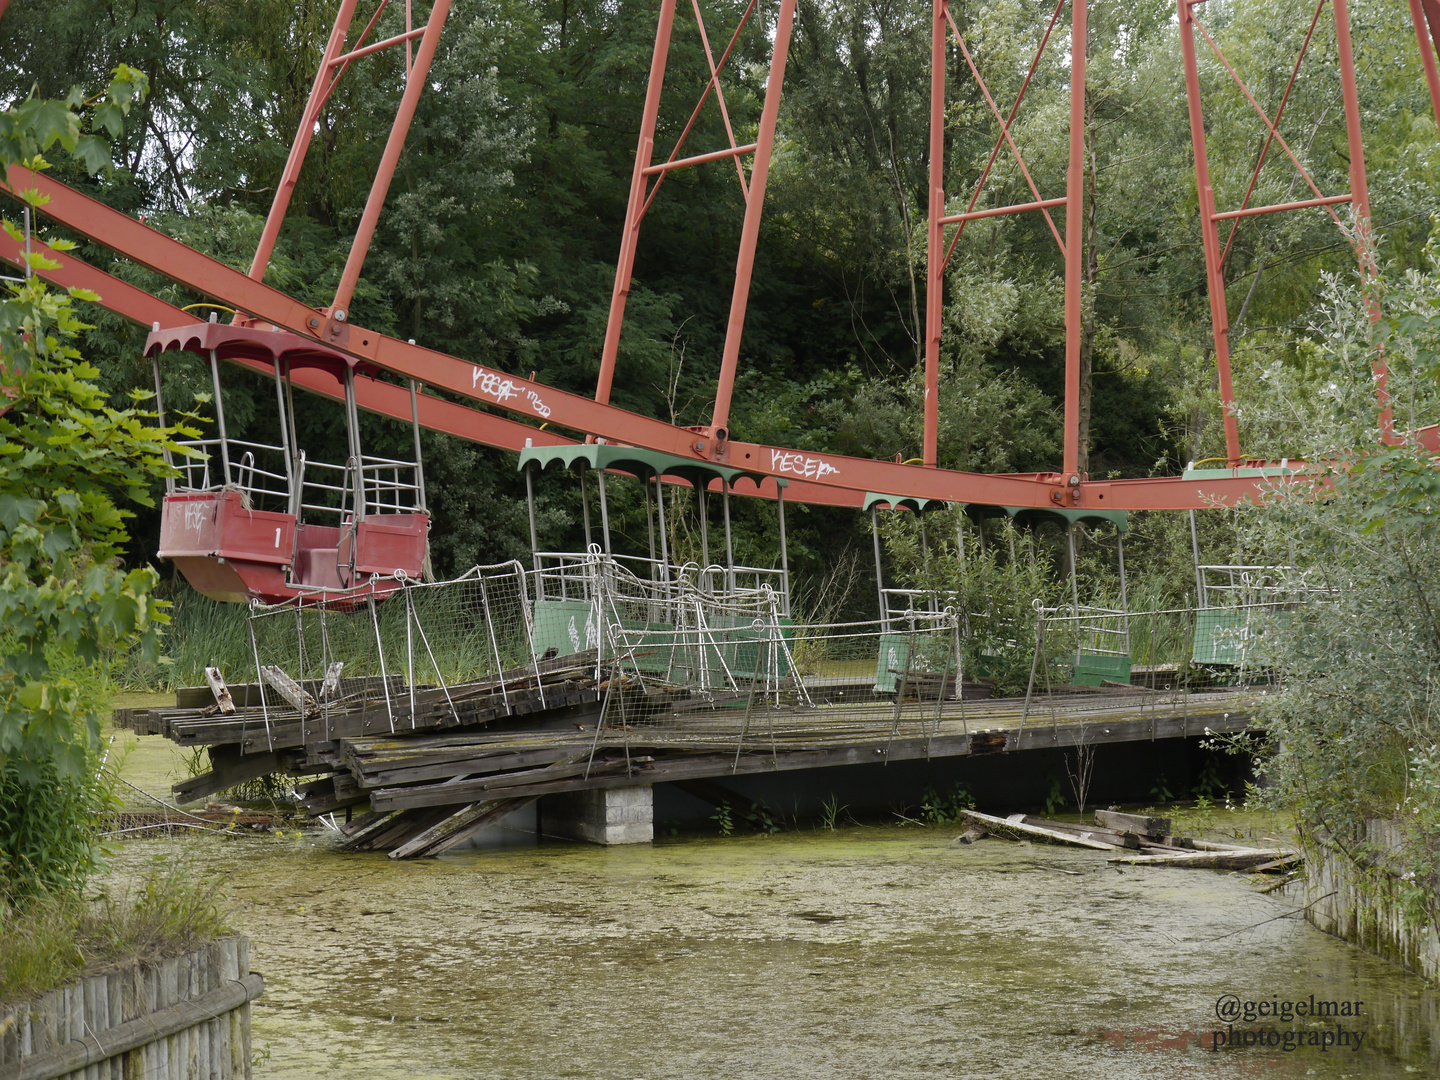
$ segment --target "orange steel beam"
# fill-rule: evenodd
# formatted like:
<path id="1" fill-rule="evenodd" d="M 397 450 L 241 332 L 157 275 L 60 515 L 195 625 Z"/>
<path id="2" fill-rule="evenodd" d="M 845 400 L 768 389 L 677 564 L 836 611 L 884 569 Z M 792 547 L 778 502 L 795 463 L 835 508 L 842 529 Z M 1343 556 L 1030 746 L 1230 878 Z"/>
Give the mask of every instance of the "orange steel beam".
<path id="1" fill-rule="evenodd" d="M 1011 134 L 1011 127 L 1066 0 L 1059 0 L 1007 116 L 1002 118 L 950 11 L 948 0 L 932 0 L 931 80 L 926 285 L 922 462 L 929 467 L 937 464 L 940 343 L 943 329 L 944 272 L 968 221 L 1040 209 L 1064 257 L 1065 248 L 1048 210 L 1069 203 L 1068 198 L 1042 200 Z M 990 158 L 977 181 L 965 213 L 945 216 L 944 153 L 947 25 L 1000 127 Z M 1032 203 L 974 210 L 1000 151 L 1007 144 L 1035 198 Z M 944 242 L 944 226 L 958 224 L 947 248 Z"/>
<path id="2" fill-rule="evenodd" d="M 575 438 L 422 393 L 416 399 L 420 426 L 496 449 L 517 452 L 529 446 L 576 444 Z M 99 296 L 99 305 L 142 326 L 167 328 L 194 323 L 195 316 L 67 253 L 60 267 L 35 272 L 55 287 L 87 289 Z M 359 373 L 355 381 L 357 404 L 362 410 L 407 424 L 411 422 L 411 405 L 408 388 Z M 859 508 L 864 493 L 795 481 L 786 490 L 787 501 Z M 304 366 L 291 370 L 290 381 L 300 389 L 341 403 L 345 399 L 343 381 L 322 369 Z M 22 266 L 22 246 L 6 233 L 0 233 L 0 261 Z M 273 367 L 265 362 L 233 356 L 229 362 L 267 376 L 273 375 Z M 775 498 L 775 484 L 766 483 L 753 492 L 736 488 L 733 493 L 747 497 Z"/>
<path id="3" fill-rule="evenodd" d="M 50 200 L 43 207 L 44 214 L 98 243 L 185 286 L 237 308 L 258 319 L 372 363 L 395 374 L 530 418 L 625 443 L 697 460 L 715 460 L 703 435 L 355 326 L 333 326 L 323 337 L 315 332 L 323 322 L 320 312 L 44 175 L 12 165 L 9 183 L 20 189 L 35 189 Z M 731 441 L 718 461 L 753 473 L 854 492 L 872 491 L 953 502 L 1026 507 L 1060 506 L 1065 486 L 1060 475 L 986 475 Z M 1255 479 L 1235 477 L 1198 483 L 1172 478 L 1090 482 L 1062 505 L 1122 510 L 1203 509 L 1215 500 L 1234 502 L 1253 497 L 1262 489 Z"/>
<path id="4" fill-rule="evenodd" d="M 1081 486 L 1085 478 L 1079 474 L 1080 433 L 1080 354 L 1083 318 L 1082 308 L 1083 254 L 1084 237 L 1083 218 L 1086 90 L 1085 86 L 1088 43 L 1088 0 L 1073 0 L 1071 7 L 1072 17 L 1069 158 L 1067 173 L 1064 296 L 1064 316 L 1066 336 L 1064 385 L 1063 466 L 1070 504 L 1081 505 L 1082 499 Z"/>
<path id="5" fill-rule="evenodd" d="M 946 0 L 932 0 L 931 29 L 931 76 L 927 242 L 922 459 L 924 466 L 937 466 L 940 345 L 943 325 L 944 237 L 945 194 L 944 187 L 944 134 L 946 79 Z"/>
<path id="6" fill-rule="evenodd" d="M 781 0 L 775 31 L 770 68 L 754 154 L 738 253 L 734 286 L 709 430 L 714 441 L 723 445 L 729 439 L 729 414 L 747 310 L 760 227 L 796 4 L 796 0 Z"/>

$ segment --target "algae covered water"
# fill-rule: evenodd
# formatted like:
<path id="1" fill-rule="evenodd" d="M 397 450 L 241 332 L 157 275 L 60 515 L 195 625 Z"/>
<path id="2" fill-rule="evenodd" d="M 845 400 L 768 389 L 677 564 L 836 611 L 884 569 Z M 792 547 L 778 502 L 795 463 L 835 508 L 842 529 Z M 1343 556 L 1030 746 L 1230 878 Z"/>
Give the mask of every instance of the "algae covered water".
<path id="1" fill-rule="evenodd" d="M 252 967 L 266 975 L 266 992 L 253 1011 L 258 1078 L 802 1077 L 1133 1078 L 1278 1076 L 1386 1078 L 1436 1074 L 1440 1058 L 1430 1041 L 1440 1002 L 1419 980 L 1320 933 L 1294 916 L 1295 899 L 1262 896 L 1242 877 L 1206 871 L 1112 867 L 1101 853 L 991 841 L 959 847 L 948 828 L 853 827 L 770 836 L 690 839 L 624 849 L 561 844 L 493 849 L 413 862 L 332 852 L 324 835 L 148 841 L 123 844 L 113 863 L 117 878 L 137 877 L 153 858 L 191 858 L 199 871 L 223 875 L 239 902 L 236 921 L 252 938 Z M 1276 1015 L 1224 1022 L 1216 1008 L 1227 999 L 1273 1004 Z M 1337 1002 L 1334 1016 L 1280 1019 L 1280 1002 Z"/>

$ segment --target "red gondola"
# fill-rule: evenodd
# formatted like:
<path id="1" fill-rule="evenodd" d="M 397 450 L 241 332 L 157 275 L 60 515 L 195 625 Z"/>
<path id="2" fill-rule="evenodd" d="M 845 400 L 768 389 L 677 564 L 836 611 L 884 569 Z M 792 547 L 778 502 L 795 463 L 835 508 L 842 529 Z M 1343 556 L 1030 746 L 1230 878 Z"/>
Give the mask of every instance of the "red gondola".
<path id="1" fill-rule="evenodd" d="M 181 475 L 168 481 L 162 511 L 159 556 L 173 561 L 194 589 L 222 602 L 305 603 L 381 598 L 399 587 L 400 580 L 421 577 L 426 564 L 430 518 L 426 508 L 418 426 L 411 383 L 415 459 L 410 462 L 365 454 L 361 448 L 354 382 L 362 362 L 285 331 L 216 322 L 152 331 L 145 350 L 154 360 L 159 410 L 159 354 L 173 349 L 194 352 L 208 359 L 214 391 L 216 437 L 186 443 L 196 454 L 174 462 Z M 349 455 L 344 465 L 310 461 L 297 445 L 289 373 L 302 366 L 329 371 L 344 389 Z M 232 439 L 227 435 L 219 374 L 219 360 L 238 357 L 265 362 L 274 369 L 280 432 L 279 446 Z"/>

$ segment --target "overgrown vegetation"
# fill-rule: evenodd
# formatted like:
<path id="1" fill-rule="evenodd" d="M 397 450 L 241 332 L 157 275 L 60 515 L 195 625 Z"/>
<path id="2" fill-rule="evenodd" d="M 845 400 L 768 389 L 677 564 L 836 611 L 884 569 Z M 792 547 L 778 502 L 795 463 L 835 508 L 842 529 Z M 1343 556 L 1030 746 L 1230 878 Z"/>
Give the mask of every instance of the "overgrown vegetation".
<path id="1" fill-rule="evenodd" d="M 196 887 L 182 868 L 158 869 L 135 894 L 83 896 L 98 863 L 95 818 L 111 806 L 110 785 L 99 761 L 99 720 L 108 705 L 109 669 L 117 656 L 154 657 L 168 614 L 153 593 L 159 575 L 148 565 L 126 570 L 122 561 L 130 503 L 151 506 L 150 483 L 167 469 L 163 456 L 190 427 L 157 427 L 143 392 L 131 392 L 128 406 L 115 409 L 97 383 L 101 372 L 82 358 L 74 343 L 85 328 L 73 304 L 96 297 L 79 289 L 60 294 L 45 287 L 33 271 L 55 267 L 54 255 L 74 247 L 64 240 L 35 237 L 7 218 L 0 225 L 25 246 L 25 277 L 8 281 L 0 308 L 0 682 L 0 1001 L 12 1000 L 92 970 L 186 949 L 222 928 L 213 885 Z M 121 64 L 104 92 L 87 100 L 78 88 L 60 102 L 32 95 L 0 115 L 0 171 L 18 162 L 36 170 L 49 167 L 44 155 L 57 146 L 93 172 L 109 166 L 108 141 L 122 134 L 124 116 L 145 98 L 146 77 Z M 32 211 L 42 203 L 33 191 L 17 192 Z"/>
<path id="2" fill-rule="evenodd" d="M 1365 841 L 1367 819 L 1400 821 L 1406 844 L 1400 858 L 1412 918 L 1440 927 L 1440 594 L 1440 458 L 1422 444 L 1379 447 L 1370 364 L 1378 344 L 1385 349 L 1397 411 L 1413 398 L 1432 416 L 1440 377 L 1440 275 L 1408 274 L 1389 281 L 1382 320 L 1372 331 L 1365 293 L 1335 285 L 1323 310 L 1325 333 L 1313 355 L 1317 398 L 1280 402 L 1309 413 L 1316 436 L 1310 460 L 1335 463 L 1244 514 L 1251 542 L 1280 562 L 1284 552 L 1294 552 L 1293 598 L 1306 601 L 1267 619 L 1255 644 L 1261 660 L 1283 674 L 1283 688 L 1262 703 L 1268 785 L 1260 793 L 1268 804 L 1293 810 L 1308 841 L 1325 841 L 1362 867 L 1374 854 Z"/>
<path id="3" fill-rule="evenodd" d="M 61 294 L 47 288 L 32 272 L 57 265 L 51 256 L 74 246 L 59 239 L 39 242 L 26 253 L 26 277 L 8 283 L 0 310 L 0 392 L 8 399 L 0 421 L 0 630 L 5 645 L 0 681 L 0 891 L 16 903 L 39 892 L 77 892 L 96 863 L 88 829 L 101 790 L 95 766 L 104 679 L 89 672 L 131 649 L 154 655 L 166 613 L 151 594 L 159 575 L 149 565 L 126 571 L 118 559 L 127 540 L 125 500 L 154 505 L 147 492 L 151 478 L 167 469 L 163 455 L 182 428 L 153 427 L 143 392 L 131 392 L 130 407 L 116 410 L 96 383 L 100 371 L 83 360 L 73 342 L 85 327 L 73 308 L 74 301 L 96 298 L 80 289 Z M 57 145 L 91 169 L 105 168 L 110 160 L 105 140 L 120 135 L 125 113 L 145 96 L 145 76 L 121 65 L 105 92 L 88 101 L 77 88 L 63 101 L 45 101 L 33 95 L 4 114 L 0 169 L 18 163 L 40 170 L 49 166 L 42 154 Z M 13 220 L 2 223 L 12 238 L 32 243 Z M 32 210 L 43 202 L 33 191 L 18 192 Z"/>
<path id="4" fill-rule="evenodd" d="M 22 907 L 0 897 L 0 1007 L 79 977 L 135 963 L 147 963 L 186 952 L 228 930 L 226 911 L 218 882 L 198 879 L 187 862 L 170 852 L 156 856 L 148 874 L 133 887 L 83 898 L 69 891 L 53 891 L 28 899 Z"/>

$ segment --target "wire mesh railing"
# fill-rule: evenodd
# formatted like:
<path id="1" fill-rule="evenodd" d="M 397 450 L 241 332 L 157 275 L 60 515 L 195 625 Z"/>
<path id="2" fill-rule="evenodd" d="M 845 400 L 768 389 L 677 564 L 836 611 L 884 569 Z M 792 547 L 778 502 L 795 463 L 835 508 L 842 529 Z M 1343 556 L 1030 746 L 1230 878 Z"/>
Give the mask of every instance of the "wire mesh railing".
<path id="1" fill-rule="evenodd" d="M 284 714 L 285 702 L 266 688 L 265 669 L 281 670 L 314 698 L 317 737 L 330 738 L 329 716 L 359 708 L 381 717 L 391 732 L 414 726 L 420 698 L 462 723 L 454 701 L 479 689 L 498 702 L 500 716 L 555 708 L 556 679 L 578 680 L 600 701 L 602 721 L 594 729 L 677 741 L 747 746 L 757 739 L 889 739 L 949 730 L 968 732 L 971 724 L 1052 722 L 1064 711 L 1082 718 L 1098 710 L 1183 708 L 1186 697 L 1266 682 L 1269 677 L 1250 652 L 1256 629 L 1273 612 L 1293 608 L 1293 602 L 1234 605 L 1231 612 L 1251 621 L 1239 627 L 1221 628 L 1231 663 L 1193 663 L 1203 608 L 1135 612 L 1035 603 L 1033 637 L 986 641 L 984 649 L 1008 651 L 1012 667 L 1028 664 L 1029 679 L 1008 694 L 985 671 L 995 654 L 983 651 L 967 630 L 981 620 L 950 605 L 934 610 L 910 596 L 900 616 L 857 622 L 798 623 L 785 615 L 779 594 L 765 583 L 731 590 L 707 588 L 699 567 L 669 567 L 664 574 L 643 560 L 620 560 L 594 550 L 547 557 L 538 570 L 517 561 L 474 568 L 460 578 L 432 584 L 404 578 L 372 581 L 368 590 L 274 606 L 254 605 L 247 624 L 255 681 L 260 685 L 268 730 L 271 709 Z"/>

